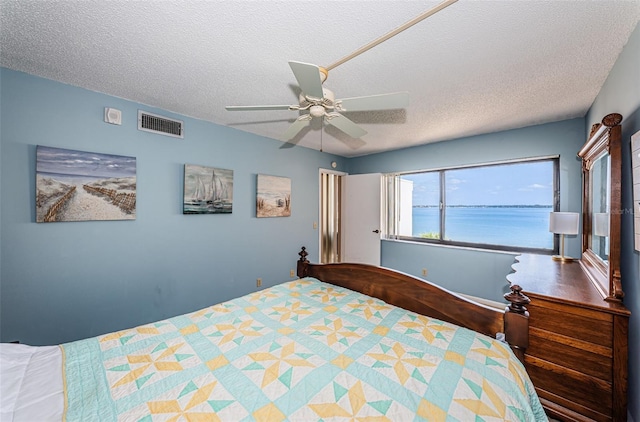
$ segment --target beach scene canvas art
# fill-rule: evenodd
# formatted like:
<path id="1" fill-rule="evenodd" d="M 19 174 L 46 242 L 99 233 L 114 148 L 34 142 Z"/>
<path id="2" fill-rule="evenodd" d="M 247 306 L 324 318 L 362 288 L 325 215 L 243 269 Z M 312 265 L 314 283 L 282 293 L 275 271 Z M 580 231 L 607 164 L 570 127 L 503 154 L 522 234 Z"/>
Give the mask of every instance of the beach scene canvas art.
<path id="1" fill-rule="evenodd" d="M 227 214 L 232 213 L 233 203 L 233 170 L 186 164 L 184 170 L 184 189 L 183 214 Z"/>
<path id="2" fill-rule="evenodd" d="M 257 217 L 287 217 L 291 215 L 291 178 L 257 174 L 257 187 L 256 210 Z"/>
<path id="3" fill-rule="evenodd" d="M 36 222 L 47 222 L 109 220 L 134 220 L 136 216 L 136 158 L 132 157 L 55 148 L 44 146 L 37 146 L 36 153 Z"/>

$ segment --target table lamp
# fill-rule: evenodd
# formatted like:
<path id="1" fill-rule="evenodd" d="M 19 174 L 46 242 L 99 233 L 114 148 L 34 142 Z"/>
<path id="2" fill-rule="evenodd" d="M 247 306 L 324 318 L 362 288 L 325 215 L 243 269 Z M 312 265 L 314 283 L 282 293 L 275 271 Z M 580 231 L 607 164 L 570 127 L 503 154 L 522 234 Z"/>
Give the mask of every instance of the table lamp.
<path id="1" fill-rule="evenodd" d="M 564 256 L 564 235 L 577 235 L 579 231 L 579 214 L 572 212 L 550 212 L 549 231 L 556 234 L 560 234 L 561 241 L 560 248 L 560 255 L 553 255 L 551 259 L 562 262 L 571 262 L 576 259 Z"/>
<path id="2" fill-rule="evenodd" d="M 609 237 L 609 223 L 610 219 L 608 213 L 593 213 L 593 235 L 603 237 Z"/>

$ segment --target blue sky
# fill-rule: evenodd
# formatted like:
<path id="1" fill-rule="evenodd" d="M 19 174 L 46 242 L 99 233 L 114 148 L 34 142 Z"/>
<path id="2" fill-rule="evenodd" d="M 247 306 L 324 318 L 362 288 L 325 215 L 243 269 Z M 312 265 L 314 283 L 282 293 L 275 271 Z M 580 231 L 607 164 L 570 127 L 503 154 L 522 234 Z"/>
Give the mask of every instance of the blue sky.
<path id="1" fill-rule="evenodd" d="M 447 205 L 546 205 L 551 206 L 553 202 L 553 161 L 543 161 L 505 165 L 480 167 L 452 170 L 446 171 L 446 199 Z M 438 203 L 439 191 L 438 172 L 407 175 L 401 178 L 414 181 L 413 198 L 413 205 L 433 205 Z"/>
<path id="2" fill-rule="evenodd" d="M 136 157 L 131 157 L 71 150 L 42 146 L 37 146 L 36 171 L 38 172 L 55 173 L 69 175 L 76 175 L 111 178 L 136 176 Z"/>

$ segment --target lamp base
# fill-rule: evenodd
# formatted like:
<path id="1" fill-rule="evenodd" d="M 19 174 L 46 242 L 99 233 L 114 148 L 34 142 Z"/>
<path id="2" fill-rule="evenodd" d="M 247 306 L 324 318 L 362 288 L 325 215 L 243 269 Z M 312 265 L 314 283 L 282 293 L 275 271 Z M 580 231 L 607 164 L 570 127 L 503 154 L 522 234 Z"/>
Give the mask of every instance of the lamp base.
<path id="1" fill-rule="evenodd" d="M 561 262 L 562 263 L 568 263 L 576 261 L 576 258 L 569 257 L 557 255 L 553 255 L 551 258 L 552 260 Z"/>

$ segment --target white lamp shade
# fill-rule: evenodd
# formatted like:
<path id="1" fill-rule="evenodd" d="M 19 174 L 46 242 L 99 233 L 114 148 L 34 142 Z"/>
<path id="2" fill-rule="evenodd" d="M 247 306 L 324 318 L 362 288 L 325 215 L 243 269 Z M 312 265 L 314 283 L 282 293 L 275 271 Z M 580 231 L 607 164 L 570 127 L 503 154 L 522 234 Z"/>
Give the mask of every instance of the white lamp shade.
<path id="1" fill-rule="evenodd" d="M 550 212 L 549 231 L 553 233 L 561 234 L 574 235 L 578 234 L 579 230 L 579 214 L 572 212 Z"/>
<path id="2" fill-rule="evenodd" d="M 606 237 L 609 236 L 609 221 L 610 221 L 608 213 L 594 213 L 593 218 L 593 234 L 596 236 Z"/>

